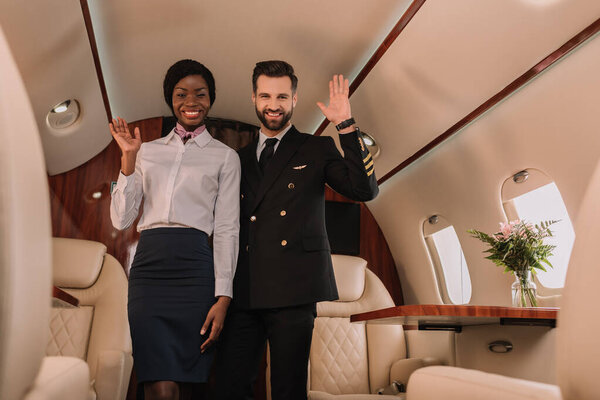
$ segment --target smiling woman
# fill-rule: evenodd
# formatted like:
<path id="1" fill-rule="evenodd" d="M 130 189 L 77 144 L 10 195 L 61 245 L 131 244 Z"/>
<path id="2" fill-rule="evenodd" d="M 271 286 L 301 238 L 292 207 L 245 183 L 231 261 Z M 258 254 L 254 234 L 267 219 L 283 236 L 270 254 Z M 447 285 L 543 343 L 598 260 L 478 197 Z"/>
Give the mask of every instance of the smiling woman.
<path id="1" fill-rule="evenodd" d="M 188 131 L 192 131 L 202 123 L 212 103 L 208 93 L 208 86 L 202 75 L 189 75 L 178 82 L 173 93 L 172 101 L 174 114 L 182 126 Z"/>
<path id="2" fill-rule="evenodd" d="M 212 346 L 220 334 L 232 293 L 232 282 L 237 258 L 239 222 L 239 192 L 240 164 L 236 152 L 211 137 L 203 122 L 214 100 L 215 84 L 211 71 L 194 60 L 181 60 L 169 68 L 163 83 L 164 97 L 177 120 L 177 126 L 165 137 L 142 144 L 140 130 L 136 127 L 132 135 L 125 120 L 118 118 L 110 124 L 111 133 L 122 151 L 121 170 L 111 201 L 111 219 L 116 229 L 127 229 L 136 218 L 143 198 L 146 202 L 137 228 L 141 233 L 130 272 L 128 310 L 137 380 L 144 385 L 145 399 L 171 399 L 190 398 L 193 384 L 206 382 L 212 361 Z M 208 237 L 213 234 L 213 250 L 208 245 Z M 199 393 L 192 398 L 202 398 Z"/>
<path id="3" fill-rule="evenodd" d="M 192 60 L 181 60 L 171 66 L 167 72 L 164 82 L 163 87 L 165 101 L 181 125 L 188 131 L 192 131 L 202 125 L 207 114 L 215 100 L 215 82 L 212 73 L 203 65 Z"/>

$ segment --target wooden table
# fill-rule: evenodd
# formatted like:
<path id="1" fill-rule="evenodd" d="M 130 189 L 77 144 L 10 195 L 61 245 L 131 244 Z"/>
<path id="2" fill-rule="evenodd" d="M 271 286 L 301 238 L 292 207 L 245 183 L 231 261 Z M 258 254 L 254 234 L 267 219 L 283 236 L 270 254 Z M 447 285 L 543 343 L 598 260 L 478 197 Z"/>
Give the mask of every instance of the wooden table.
<path id="1" fill-rule="evenodd" d="M 559 308 L 550 307 L 521 308 L 507 307 L 467 305 L 409 305 L 393 307 L 359 314 L 351 315 L 351 322 L 362 322 L 384 324 L 400 324 L 411 327 L 417 326 L 419 330 L 452 330 L 460 333 L 463 326 L 499 324 L 503 325 L 545 326 L 553 328 L 556 326 L 556 319 Z"/>
<path id="2" fill-rule="evenodd" d="M 66 308 L 75 307 L 79 307 L 79 300 L 73 296 L 61 289 L 53 285 L 53 301 L 52 303 L 53 307 Z"/>

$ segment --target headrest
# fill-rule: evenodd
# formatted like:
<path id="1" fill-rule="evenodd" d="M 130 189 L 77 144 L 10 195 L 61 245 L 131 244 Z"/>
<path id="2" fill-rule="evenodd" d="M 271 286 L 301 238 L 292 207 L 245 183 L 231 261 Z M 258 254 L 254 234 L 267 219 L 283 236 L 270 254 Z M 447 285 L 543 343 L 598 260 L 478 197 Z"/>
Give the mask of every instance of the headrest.
<path id="1" fill-rule="evenodd" d="M 365 260 L 359 257 L 343 255 L 332 255 L 332 259 L 339 297 L 339 301 L 346 302 L 356 301 L 362 296 L 365 288 L 365 271 L 367 263 Z"/>
<path id="2" fill-rule="evenodd" d="M 98 242 L 78 239 L 58 238 L 53 238 L 53 261 L 54 285 L 67 288 L 89 288 L 97 279 L 101 270 L 107 248 L 104 244 Z"/>

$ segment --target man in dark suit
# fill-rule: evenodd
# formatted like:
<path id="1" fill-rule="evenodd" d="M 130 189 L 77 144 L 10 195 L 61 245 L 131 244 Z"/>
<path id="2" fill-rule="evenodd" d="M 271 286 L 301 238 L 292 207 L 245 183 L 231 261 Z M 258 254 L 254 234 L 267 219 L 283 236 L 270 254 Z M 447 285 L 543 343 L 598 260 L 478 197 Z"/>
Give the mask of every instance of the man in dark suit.
<path id="1" fill-rule="evenodd" d="M 267 340 L 270 348 L 271 392 L 273 400 L 306 399 L 307 369 L 317 302 L 338 299 L 325 224 L 325 184 L 348 198 L 359 201 L 372 200 L 378 192 L 372 159 L 351 116 L 348 81 L 338 74 L 329 82 L 330 96 L 329 104 L 317 103 L 326 118 L 338 128 L 344 158 L 340 154 L 331 137 L 320 137 L 298 132 L 290 121 L 297 99 L 297 79 L 291 66 L 283 61 L 257 62 L 253 75 L 253 102 L 261 124 L 259 138 L 239 152 L 242 167 L 240 231 L 240 251 L 233 289 L 233 299 L 226 322 L 217 359 L 216 397 L 220 399 L 252 399 L 252 389 Z"/>

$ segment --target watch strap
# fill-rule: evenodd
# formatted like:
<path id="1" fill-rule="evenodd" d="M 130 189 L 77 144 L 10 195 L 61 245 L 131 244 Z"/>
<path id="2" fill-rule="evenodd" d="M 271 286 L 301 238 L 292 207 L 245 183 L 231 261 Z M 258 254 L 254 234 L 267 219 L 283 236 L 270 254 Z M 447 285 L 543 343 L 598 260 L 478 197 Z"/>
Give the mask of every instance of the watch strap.
<path id="1" fill-rule="evenodd" d="M 348 127 L 349 127 L 356 123 L 355 122 L 354 118 L 351 117 L 351 118 L 345 120 L 341 122 L 335 126 L 338 131 L 339 131 Z"/>

